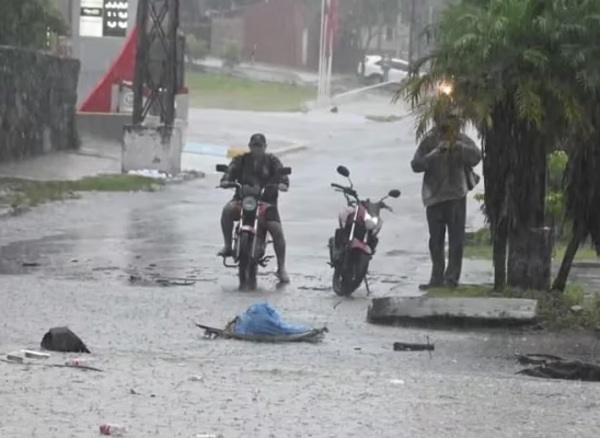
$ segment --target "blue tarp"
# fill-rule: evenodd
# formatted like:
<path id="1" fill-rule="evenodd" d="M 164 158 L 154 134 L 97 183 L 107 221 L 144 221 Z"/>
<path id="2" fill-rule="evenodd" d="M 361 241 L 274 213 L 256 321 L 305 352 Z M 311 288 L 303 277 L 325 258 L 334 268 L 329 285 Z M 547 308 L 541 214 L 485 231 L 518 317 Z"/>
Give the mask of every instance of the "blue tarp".
<path id="1" fill-rule="evenodd" d="M 234 334 L 247 335 L 279 336 L 286 335 L 303 334 L 311 331 L 312 329 L 308 327 L 292 325 L 285 323 L 276 309 L 266 302 L 251 305 L 239 318 L 234 329 Z"/>

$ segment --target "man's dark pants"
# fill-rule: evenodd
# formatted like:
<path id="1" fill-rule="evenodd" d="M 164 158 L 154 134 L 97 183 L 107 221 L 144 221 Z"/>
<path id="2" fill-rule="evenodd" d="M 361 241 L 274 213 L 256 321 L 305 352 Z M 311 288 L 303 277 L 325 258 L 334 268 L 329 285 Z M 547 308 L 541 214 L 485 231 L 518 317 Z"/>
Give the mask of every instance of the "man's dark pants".
<path id="1" fill-rule="evenodd" d="M 426 208 L 426 213 L 430 237 L 429 246 L 432 263 L 432 273 L 429 285 L 440 286 L 445 283 L 454 286 L 458 284 L 461 275 L 464 243 L 466 215 L 466 197 L 460 199 L 441 202 L 430 206 Z M 449 246 L 448 266 L 445 270 L 445 241 L 446 229 L 448 230 Z"/>

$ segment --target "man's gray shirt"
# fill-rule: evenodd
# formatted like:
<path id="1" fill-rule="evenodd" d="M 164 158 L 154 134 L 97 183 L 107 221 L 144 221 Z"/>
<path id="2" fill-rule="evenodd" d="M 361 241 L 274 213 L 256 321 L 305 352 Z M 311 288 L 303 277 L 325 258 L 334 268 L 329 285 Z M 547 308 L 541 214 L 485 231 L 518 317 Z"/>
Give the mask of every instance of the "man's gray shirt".
<path id="1" fill-rule="evenodd" d="M 443 140 L 439 131 L 435 128 L 430 131 L 420 143 L 411 164 L 413 171 L 417 173 L 424 172 L 422 191 L 423 204 L 427 207 L 446 201 L 464 198 L 468 192 L 466 173 L 479 163 L 482 157 L 481 152 L 473 140 L 463 134 L 459 134 L 456 141 L 444 152 L 433 152 Z"/>

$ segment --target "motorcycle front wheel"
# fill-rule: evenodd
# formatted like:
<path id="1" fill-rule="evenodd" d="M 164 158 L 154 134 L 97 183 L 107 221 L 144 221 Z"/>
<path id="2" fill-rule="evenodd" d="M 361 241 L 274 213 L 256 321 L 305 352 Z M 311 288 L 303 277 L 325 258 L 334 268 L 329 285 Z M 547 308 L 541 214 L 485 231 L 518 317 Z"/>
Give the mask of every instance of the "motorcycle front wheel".
<path id="1" fill-rule="evenodd" d="M 239 289 L 242 290 L 255 290 L 257 286 L 257 265 L 251 254 L 253 240 L 254 236 L 248 233 L 242 233 L 240 236 L 239 246 L 240 244 L 240 253 L 238 265 Z"/>
<path id="2" fill-rule="evenodd" d="M 345 254 L 345 259 L 339 268 L 335 266 L 332 281 L 332 287 L 337 296 L 349 296 L 359 288 L 363 281 L 367 273 L 370 261 L 370 256 L 362 251 L 356 249 L 352 249 Z"/>

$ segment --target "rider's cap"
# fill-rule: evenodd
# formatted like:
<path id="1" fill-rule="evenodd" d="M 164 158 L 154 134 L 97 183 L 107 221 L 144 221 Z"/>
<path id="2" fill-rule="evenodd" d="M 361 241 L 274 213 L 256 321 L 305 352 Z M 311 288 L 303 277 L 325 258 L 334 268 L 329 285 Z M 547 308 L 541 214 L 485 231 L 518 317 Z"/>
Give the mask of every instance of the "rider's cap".
<path id="1" fill-rule="evenodd" d="M 256 133 L 251 136 L 249 143 L 249 146 L 266 146 L 266 138 L 264 134 L 260 133 Z"/>

